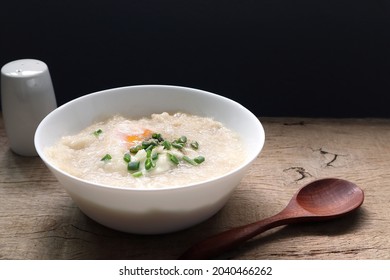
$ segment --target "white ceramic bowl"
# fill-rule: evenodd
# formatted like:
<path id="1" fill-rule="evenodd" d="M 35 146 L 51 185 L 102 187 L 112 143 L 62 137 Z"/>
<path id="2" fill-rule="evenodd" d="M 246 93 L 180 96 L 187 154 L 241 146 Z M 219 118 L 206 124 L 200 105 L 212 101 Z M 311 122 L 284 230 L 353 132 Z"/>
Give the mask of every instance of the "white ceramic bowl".
<path id="1" fill-rule="evenodd" d="M 121 231 L 142 234 L 156 234 L 172 232 L 187 228 L 203 221 L 215 214 L 223 207 L 253 161 L 259 155 L 265 140 L 264 130 L 259 120 L 248 110 L 238 103 L 222 96 L 195 89 L 175 86 L 149 85 L 142 85 L 111 89 L 89 94 L 69 102 L 51 112 L 38 126 L 35 136 L 35 144 L 38 154 L 78 206 L 85 214 L 94 220 L 108 227 Z M 176 187 L 169 187 L 158 189 L 136 189 L 96 184 L 72 176 L 54 166 L 45 154 L 44 149 L 54 144 L 63 136 L 77 133 L 94 122 L 101 121 L 116 114 L 122 114 L 133 118 L 137 118 L 149 116 L 153 113 L 174 112 L 178 111 L 202 116 L 211 117 L 240 134 L 248 150 L 248 155 L 243 164 L 231 172 L 223 176 L 199 183 Z"/>

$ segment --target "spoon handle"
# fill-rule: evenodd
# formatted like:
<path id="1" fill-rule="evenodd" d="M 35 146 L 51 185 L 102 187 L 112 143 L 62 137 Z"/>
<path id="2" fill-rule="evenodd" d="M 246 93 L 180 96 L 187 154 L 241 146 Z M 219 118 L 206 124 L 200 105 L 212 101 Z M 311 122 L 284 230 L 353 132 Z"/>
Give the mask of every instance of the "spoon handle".
<path id="1" fill-rule="evenodd" d="M 286 211 L 283 211 L 270 217 L 251 224 L 246 225 L 228 230 L 208 238 L 196 244 L 187 250 L 179 259 L 210 259 L 215 257 L 244 243 L 244 242 L 269 229 L 292 222 L 296 218 L 288 216 Z"/>

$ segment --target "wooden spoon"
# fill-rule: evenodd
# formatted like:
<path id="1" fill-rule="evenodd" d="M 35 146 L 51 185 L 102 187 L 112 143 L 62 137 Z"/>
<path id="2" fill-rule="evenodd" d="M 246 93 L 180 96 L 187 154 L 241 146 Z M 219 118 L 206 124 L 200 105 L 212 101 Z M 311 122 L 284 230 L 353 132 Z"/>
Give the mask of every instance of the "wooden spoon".
<path id="1" fill-rule="evenodd" d="M 207 259 L 214 258 L 219 255 L 242 244 L 246 241 L 267 230 L 279 226 L 298 222 L 319 221 L 335 218 L 346 214 L 360 207 L 364 200 L 364 194 L 362 190 L 353 183 L 345 180 L 332 178 L 328 178 L 315 181 L 308 184 L 299 190 L 293 197 L 287 206 L 280 212 L 273 216 L 257 222 L 232 229 L 213 236 L 195 245 L 185 252 L 179 259 Z"/>

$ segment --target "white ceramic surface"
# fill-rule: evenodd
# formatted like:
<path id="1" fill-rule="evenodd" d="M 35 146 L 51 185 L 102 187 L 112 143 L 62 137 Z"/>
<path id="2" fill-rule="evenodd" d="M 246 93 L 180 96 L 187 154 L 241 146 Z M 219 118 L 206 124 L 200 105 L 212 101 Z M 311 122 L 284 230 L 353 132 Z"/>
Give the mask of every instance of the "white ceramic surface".
<path id="1" fill-rule="evenodd" d="M 38 125 L 46 115 L 57 107 L 55 96 L 50 74 L 47 66 L 44 62 L 33 59 L 23 59 L 9 62 L 1 68 L 1 91 L 2 109 L 6 132 L 10 147 L 15 153 L 25 156 L 38 156 L 34 144 L 34 135 Z"/>
<path id="2" fill-rule="evenodd" d="M 238 103 L 224 97 L 204 91 L 184 87 L 153 85 L 145 85 L 112 89 L 90 94 L 74 100 L 56 109 L 43 120 L 36 131 L 35 138 L 36 149 L 43 160 L 82 211 L 91 218 L 107 227 L 126 232 L 144 234 L 155 234 L 171 232 L 187 228 L 203 221 L 212 216 L 223 207 L 253 161 L 259 154 L 263 146 L 265 139 L 263 127 L 257 118 L 248 110 Z M 153 113 L 161 113 L 166 111 L 173 113 L 179 111 L 214 118 L 240 134 L 249 150 L 247 159 L 241 166 L 224 176 L 196 184 L 179 187 L 171 187 L 160 189 L 135 189 L 102 185 L 84 181 L 65 173 L 53 166 L 44 153 L 45 147 L 51 146 L 63 136 L 76 133 L 95 122 L 103 120 L 115 114 L 120 114 L 134 118 L 149 116 Z"/>

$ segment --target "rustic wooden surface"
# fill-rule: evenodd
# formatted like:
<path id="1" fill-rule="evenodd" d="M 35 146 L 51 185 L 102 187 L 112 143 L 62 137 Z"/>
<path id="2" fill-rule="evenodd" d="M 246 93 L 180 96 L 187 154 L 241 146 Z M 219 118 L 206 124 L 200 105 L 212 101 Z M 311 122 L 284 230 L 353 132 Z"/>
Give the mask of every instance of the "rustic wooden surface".
<path id="1" fill-rule="evenodd" d="M 184 231 L 165 235 L 147 236 L 127 234 L 111 230 L 96 223 L 84 215 L 71 200 L 38 157 L 28 158 L 17 156 L 9 150 L 2 120 L 0 116 L 0 259 L 175 259 L 193 243 L 218 232 L 276 214 L 286 205 L 295 191 L 303 185 L 317 178 L 330 177 L 343 178 L 357 183 L 365 192 L 365 201 L 361 209 L 351 215 L 333 221 L 280 227 L 259 236 L 238 249 L 221 257 L 229 259 L 390 259 L 390 119 L 308 119 L 286 118 L 261 118 L 266 132 L 266 142 L 263 151 L 241 183 L 228 203 L 218 214 L 199 225 Z"/>

